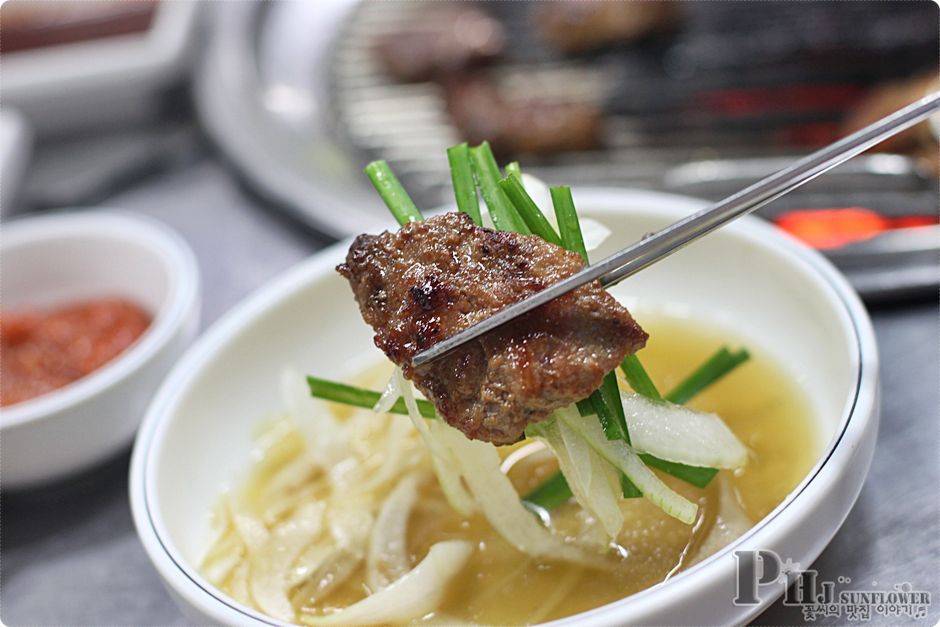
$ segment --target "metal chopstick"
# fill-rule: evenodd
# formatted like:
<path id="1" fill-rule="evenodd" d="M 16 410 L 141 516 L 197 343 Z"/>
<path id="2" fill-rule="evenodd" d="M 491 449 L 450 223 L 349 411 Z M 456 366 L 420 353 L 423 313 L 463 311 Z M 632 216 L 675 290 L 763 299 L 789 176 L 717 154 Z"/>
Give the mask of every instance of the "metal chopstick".
<path id="1" fill-rule="evenodd" d="M 765 205 L 886 139 L 918 123 L 940 109 L 940 90 L 824 148 L 805 157 L 727 198 L 683 219 L 632 245 L 523 300 L 508 306 L 493 315 L 415 355 L 412 365 L 420 366 L 440 357 L 461 345 L 553 299 L 597 279 L 606 288 L 662 259 L 737 218 Z"/>

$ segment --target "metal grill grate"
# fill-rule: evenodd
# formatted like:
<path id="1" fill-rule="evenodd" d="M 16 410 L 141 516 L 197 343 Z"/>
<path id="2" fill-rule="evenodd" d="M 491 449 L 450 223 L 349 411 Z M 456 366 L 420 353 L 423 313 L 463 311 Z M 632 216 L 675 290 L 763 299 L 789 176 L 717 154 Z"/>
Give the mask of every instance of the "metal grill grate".
<path id="1" fill-rule="evenodd" d="M 601 104 L 606 111 L 602 150 L 558 154 L 547 158 L 521 156 L 526 169 L 554 183 L 620 185 L 694 192 L 713 197 L 735 190 L 716 185 L 674 187 L 678 165 L 719 159 L 725 162 L 802 154 L 812 142 L 799 146 L 780 141 L 781 133 L 796 126 L 828 123 L 834 131 L 834 118 L 842 112 L 802 107 L 739 119 L 716 120 L 684 105 L 697 90 L 734 88 L 734 80 L 755 82 L 760 89 L 793 78 L 794 65 L 811 67 L 812 50 L 800 52 L 799 46 L 811 45 L 839 24 L 831 18 L 810 20 L 805 6 L 777 8 L 792 17 L 791 29 L 774 29 L 779 40 L 774 45 L 792 56 L 746 72 L 729 49 L 752 41 L 740 35 L 751 28 L 758 38 L 775 25 L 765 11 L 744 11 L 741 5 L 714 10 L 723 3 L 686 4 L 685 29 L 670 41 L 632 50 L 615 50 L 588 57 L 564 58 L 540 42 L 529 25 L 530 3 L 486 3 L 511 34 L 505 56 L 489 73 L 511 99 L 513 93 L 555 94 L 570 99 L 572 94 Z M 460 141 L 459 131 L 451 122 L 441 87 L 433 83 L 401 84 L 386 76 L 370 49 L 377 36 L 416 19 L 428 6 L 419 2 L 364 2 L 355 10 L 338 42 L 328 73 L 333 120 L 340 135 L 363 161 L 381 157 L 388 160 L 419 202 L 430 207 L 451 200 L 445 148 Z M 846 70 L 837 62 L 862 43 L 845 39 L 853 34 L 844 28 L 828 54 L 835 55 L 831 71 L 814 70 L 813 81 L 849 83 L 860 95 L 862 87 L 891 70 L 872 66 L 868 75 Z M 913 167 L 905 167 L 897 177 L 878 176 L 877 194 L 920 189 L 916 202 L 923 203 L 924 182 Z M 686 80 L 656 74 L 687 62 L 690 54 L 713 66 Z M 881 49 L 906 51 L 919 42 L 908 27 L 900 42 L 890 43 L 891 29 L 876 43 Z M 822 183 L 810 189 L 831 198 L 833 190 Z M 732 30 L 716 11 L 734 14 Z M 812 206 L 812 198 L 789 198 L 799 206 Z M 857 18 L 862 8 L 846 7 Z M 631 81 L 642 85 L 642 89 L 630 90 Z M 863 178 L 865 167 L 854 178 Z M 800 32 L 813 35 L 802 40 Z M 726 45 L 715 44 L 723 37 Z"/>

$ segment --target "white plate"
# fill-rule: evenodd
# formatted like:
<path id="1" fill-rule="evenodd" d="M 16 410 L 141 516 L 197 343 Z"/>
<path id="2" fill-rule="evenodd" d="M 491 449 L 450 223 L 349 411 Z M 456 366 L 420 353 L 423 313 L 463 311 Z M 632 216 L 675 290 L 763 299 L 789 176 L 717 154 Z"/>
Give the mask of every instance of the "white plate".
<path id="1" fill-rule="evenodd" d="M 813 408 L 820 439 L 820 458 L 804 481 L 774 511 L 730 547 L 662 584 L 611 604 L 561 622 L 582 624 L 647 623 L 729 624 L 746 622 L 782 592 L 779 586 L 761 588 L 760 604 L 740 607 L 731 604 L 735 589 L 733 549 L 771 549 L 808 567 L 831 539 L 856 499 L 871 460 L 877 427 L 877 353 L 870 322 L 855 294 L 825 259 L 754 219 L 743 219 L 619 285 L 615 292 L 636 311 L 664 310 L 693 316 L 733 329 L 733 336 L 774 356 L 804 388 Z M 263 624 L 276 622 L 233 601 L 202 578 L 196 569 L 210 539 L 209 512 L 224 486 L 230 485 L 245 472 L 253 429 L 264 416 L 279 408 L 278 377 L 284 367 L 339 379 L 376 356 L 369 329 L 361 319 L 347 284 L 334 270 L 349 243 L 341 243 L 311 258 L 246 300 L 212 328 L 174 369 L 150 407 L 133 454 L 130 484 L 134 520 L 145 549 L 181 607 L 196 622 Z M 598 254 L 608 253 L 702 206 L 697 200 L 645 192 L 597 189 L 575 191 L 575 199 L 584 214 L 604 221 L 615 233 Z"/>

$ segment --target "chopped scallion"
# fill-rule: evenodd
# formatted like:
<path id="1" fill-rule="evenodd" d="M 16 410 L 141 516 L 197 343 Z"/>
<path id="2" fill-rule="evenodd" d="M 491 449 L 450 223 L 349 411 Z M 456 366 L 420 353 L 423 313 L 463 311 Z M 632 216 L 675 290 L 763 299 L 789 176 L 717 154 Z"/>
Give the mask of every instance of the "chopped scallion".
<path id="1" fill-rule="evenodd" d="M 588 263 L 588 257 L 582 234 L 578 217 L 572 198 L 570 187 L 564 186 L 557 186 L 550 189 L 559 232 L 563 247 L 581 255 L 584 260 Z"/>
<path id="2" fill-rule="evenodd" d="M 678 404 L 684 404 L 699 393 L 725 376 L 750 358 L 748 351 L 744 349 L 734 352 L 722 347 L 697 369 L 666 395 L 666 400 Z"/>
<path id="3" fill-rule="evenodd" d="M 619 391 L 616 374 L 612 372 L 607 374 L 600 388 L 591 395 L 590 400 L 608 439 L 620 439 L 629 444 L 630 439 Z M 551 188 L 553 204 L 559 226 L 561 245 L 565 248 L 580 255 L 586 263 L 589 261 L 580 226 L 580 222 L 573 201 L 570 188 L 562 186 Z M 637 498 L 643 495 L 624 473 L 620 473 L 622 493 L 625 498 Z M 532 205 L 538 210 L 533 201 Z"/>
<path id="4" fill-rule="evenodd" d="M 563 474 L 559 472 L 553 475 L 548 479 L 522 498 L 523 503 L 529 505 L 548 510 L 550 510 L 563 504 L 572 497 L 572 492 Z"/>
<path id="5" fill-rule="evenodd" d="M 621 369 L 625 376 L 630 387 L 638 394 L 654 400 L 662 400 L 661 396 L 636 354 L 632 354 L 625 357 L 621 365 Z"/>
<path id="6" fill-rule="evenodd" d="M 380 160 L 370 163 L 364 170 L 370 180 L 384 202 L 399 224 L 403 225 L 415 221 L 423 221 L 423 216 L 395 175 L 386 161 Z"/>
<path id="7" fill-rule="evenodd" d="M 525 189 L 518 174 L 510 174 L 498 183 L 501 188 L 531 231 L 543 239 L 556 245 L 562 245 L 562 241 L 548 220 Z"/>
<path id="8" fill-rule="evenodd" d="M 500 171 L 488 142 L 484 142 L 478 146 L 470 148 L 472 170 L 477 184 L 489 211 L 490 216 L 497 230 L 508 231 L 524 234 L 532 234 L 528 228 L 500 187 L 499 188 Z"/>
<path id="9" fill-rule="evenodd" d="M 466 142 L 452 147 L 447 150 L 447 155 L 450 168 L 456 202 L 459 210 L 469 215 L 477 226 L 482 226 L 481 214 L 471 165 L 470 150 Z"/>
<path id="10" fill-rule="evenodd" d="M 644 495 L 622 471 L 620 474 L 620 481 L 622 494 L 624 498 L 640 498 Z"/>
<path id="11" fill-rule="evenodd" d="M 640 457 L 646 465 L 663 471 L 698 488 L 705 488 L 718 472 L 718 469 L 705 467 L 691 466 L 684 464 L 664 460 L 649 454 L 640 454 Z"/>
<path id="12" fill-rule="evenodd" d="M 630 440 L 617 381 L 616 374 L 612 372 L 606 375 L 600 388 L 591 395 L 592 403 L 606 435 L 608 440 L 623 440 L 629 444 Z"/>
<path id="13" fill-rule="evenodd" d="M 307 382 L 312 396 L 317 398 L 347 405 L 371 409 L 375 406 L 381 396 L 379 392 L 356 387 L 311 376 L 307 376 Z M 437 413 L 432 403 L 423 399 L 416 399 L 418 409 L 420 414 L 426 418 L 437 418 Z M 403 399 L 399 398 L 388 412 L 407 415 L 407 408 Z"/>
<path id="14" fill-rule="evenodd" d="M 592 415 L 596 413 L 594 409 L 593 403 L 590 397 L 577 402 L 576 406 L 581 416 L 588 416 Z"/>

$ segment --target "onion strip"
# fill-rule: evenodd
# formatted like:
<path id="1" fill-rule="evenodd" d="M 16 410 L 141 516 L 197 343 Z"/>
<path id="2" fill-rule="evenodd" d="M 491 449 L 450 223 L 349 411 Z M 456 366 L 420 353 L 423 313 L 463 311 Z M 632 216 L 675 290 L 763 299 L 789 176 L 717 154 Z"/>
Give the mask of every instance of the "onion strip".
<path id="1" fill-rule="evenodd" d="M 280 620 L 291 621 L 294 616 L 294 609 L 288 597 L 289 585 L 287 581 L 291 566 L 304 549 L 321 531 L 325 504 L 321 502 L 312 502 L 304 505 L 287 521 L 276 527 L 271 534 L 267 544 L 253 555 L 249 580 L 249 588 L 252 596 L 260 609 L 269 615 Z"/>
<path id="2" fill-rule="evenodd" d="M 450 580 L 463 568 L 473 551 L 471 542 L 451 540 L 434 544 L 430 549 L 427 556 L 413 569 L 387 587 L 333 614 L 325 616 L 315 616 L 305 613 L 301 615 L 301 621 L 308 625 L 368 625 L 404 622 L 419 618 L 437 609 L 445 593 Z"/>
<path id="3" fill-rule="evenodd" d="M 622 440 L 607 440 L 598 421 L 578 416 L 573 413 L 558 413 L 559 417 L 582 436 L 596 452 L 626 475 L 647 499 L 670 515 L 688 524 L 694 522 L 698 507 L 671 489 L 656 476 L 643 462 L 635 451 Z"/>
<path id="4" fill-rule="evenodd" d="M 409 565 L 408 557 L 406 552 L 408 520 L 418 495 L 417 486 L 417 476 L 411 475 L 402 479 L 384 502 L 373 527 L 366 563 L 366 583 L 373 593 L 384 588 L 407 572 Z"/>
<path id="5" fill-rule="evenodd" d="M 589 565 L 597 565 L 594 560 L 577 547 L 554 536 L 523 506 L 518 494 L 508 477 L 500 471 L 501 460 L 495 446 L 489 443 L 467 439 L 461 432 L 441 422 L 440 438 L 451 450 L 462 475 L 483 513 L 494 529 L 505 539 L 523 553 L 548 559 L 564 560 Z"/>
<path id="6" fill-rule="evenodd" d="M 292 368 L 288 368 L 281 374 L 281 394 L 284 405 L 291 419 L 303 436 L 314 459 L 322 466 L 329 466 L 346 454 L 346 444 L 341 432 L 341 424 L 326 407 L 322 401 L 311 396 L 304 376 Z"/>
<path id="7" fill-rule="evenodd" d="M 612 483 L 610 479 L 610 464 L 592 449 L 582 437 L 562 420 L 555 423 L 560 434 L 566 455 L 570 461 L 571 472 L 574 476 L 579 492 L 572 489 L 582 506 L 589 510 L 601 524 L 608 536 L 613 539 L 618 536 L 623 526 L 624 520 L 623 512 L 620 508 L 621 492 L 619 481 Z M 568 408 L 560 411 L 568 412 L 573 410 Z M 566 471 L 562 465 L 562 473 Z"/>
<path id="8" fill-rule="evenodd" d="M 717 415 L 666 402 L 655 402 L 636 394 L 622 394 L 621 396 L 633 448 L 639 452 L 648 453 L 665 460 L 694 466 L 716 468 L 740 468 L 747 462 L 748 450 Z"/>
<path id="9" fill-rule="evenodd" d="M 429 449 L 433 467 L 443 492 L 452 508 L 461 515 L 466 517 L 476 511 L 476 504 L 462 483 L 459 474 L 454 470 L 457 466 L 451 452 L 445 447 L 440 444 L 437 436 L 440 431 L 440 427 L 445 426 L 441 421 L 434 421 L 429 425 L 420 414 L 409 382 L 405 381 L 400 369 L 396 368 L 394 376 L 398 381 L 398 386 L 404 399 L 410 418 Z"/>

